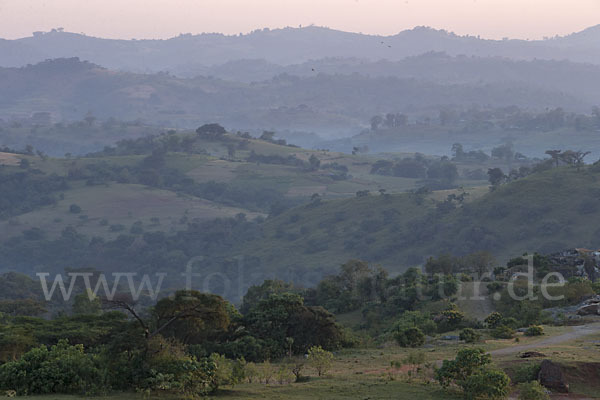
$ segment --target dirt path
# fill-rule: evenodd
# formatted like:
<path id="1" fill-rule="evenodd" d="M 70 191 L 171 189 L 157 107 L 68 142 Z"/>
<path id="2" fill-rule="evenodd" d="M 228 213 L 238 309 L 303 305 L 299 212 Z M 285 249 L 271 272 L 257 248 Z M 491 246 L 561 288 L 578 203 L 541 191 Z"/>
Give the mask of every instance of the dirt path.
<path id="1" fill-rule="evenodd" d="M 573 327 L 572 331 L 566 333 L 561 335 L 550 337 L 534 343 L 510 347 L 492 351 L 488 353 L 494 356 L 508 355 L 530 350 L 536 349 L 565 342 L 589 335 L 591 334 L 600 333 L 600 322 L 591 324 Z"/>

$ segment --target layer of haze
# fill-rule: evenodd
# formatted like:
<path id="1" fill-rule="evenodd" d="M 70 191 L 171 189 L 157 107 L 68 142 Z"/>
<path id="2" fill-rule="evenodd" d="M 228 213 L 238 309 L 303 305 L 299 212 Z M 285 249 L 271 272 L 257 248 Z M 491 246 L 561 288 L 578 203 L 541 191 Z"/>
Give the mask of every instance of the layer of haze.
<path id="1" fill-rule="evenodd" d="M 275 28 L 315 24 L 341 30 L 374 34 L 389 35 L 421 25 L 452 31 L 458 34 L 471 34 L 494 39 L 505 37 L 528 39 L 539 39 L 545 36 L 564 35 L 600 23 L 600 0 L 84 0 L 0 0 L 0 37 L 9 39 L 30 36 L 32 32 L 61 27 L 67 31 L 108 38 L 168 38 L 183 33 L 221 32 L 228 34 L 244 33 L 263 27 Z"/>

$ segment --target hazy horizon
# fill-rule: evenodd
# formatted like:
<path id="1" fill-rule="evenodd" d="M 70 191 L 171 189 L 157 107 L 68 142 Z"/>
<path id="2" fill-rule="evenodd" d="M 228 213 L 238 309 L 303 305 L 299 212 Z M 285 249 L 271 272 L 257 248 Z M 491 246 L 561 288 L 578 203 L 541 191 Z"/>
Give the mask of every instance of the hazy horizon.
<path id="1" fill-rule="evenodd" d="M 526 3 L 516 0 L 421 0 L 417 2 L 413 0 L 329 0 L 325 1 L 307 0 L 292 0 L 286 1 L 258 0 L 251 3 L 238 0 L 177 0 L 168 2 L 163 0 L 132 0 L 122 4 L 114 0 L 91 0 L 84 2 L 73 0 L 56 0 L 51 3 L 39 0 L 0 0 L 0 38 L 13 39 L 31 36 L 34 31 L 49 31 L 56 28 L 97 37 L 117 39 L 165 39 L 188 33 L 196 34 L 216 32 L 231 35 L 267 28 L 273 29 L 314 25 L 343 31 L 377 35 L 392 35 L 421 25 L 450 31 L 460 35 L 471 35 L 489 39 L 513 38 L 534 40 L 577 32 L 600 23 L 600 0 L 580 0 L 575 8 L 571 2 L 563 0 L 531 0 Z"/>

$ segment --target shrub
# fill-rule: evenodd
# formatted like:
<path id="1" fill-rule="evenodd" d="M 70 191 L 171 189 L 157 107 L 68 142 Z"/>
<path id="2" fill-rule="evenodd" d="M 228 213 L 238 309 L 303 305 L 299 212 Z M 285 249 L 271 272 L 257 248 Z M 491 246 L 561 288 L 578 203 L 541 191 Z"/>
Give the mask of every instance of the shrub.
<path id="1" fill-rule="evenodd" d="M 18 395 L 31 394 L 49 394 L 53 393 L 74 394 L 84 394 L 96 392 L 103 384 L 102 374 L 95 364 L 94 360 L 91 356 L 84 353 L 83 345 L 70 346 L 67 340 L 62 340 L 57 344 L 49 349 L 44 346 L 33 349 L 23 355 L 19 360 L 6 363 L 0 366 L 0 388 L 6 390 L 15 390 Z"/>
<path id="2" fill-rule="evenodd" d="M 492 282 L 486 285 L 486 286 L 489 292 L 492 293 L 500 291 L 503 287 L 503 286 L 501 283 L 497 282 Z"/>
<path id="3" fill-rule="evenodd" d="M 331 367 L 334 358 L 332 353 L 323 349 L 321 346 L 312 346 L 308 351 L 308 360 L 312 367 L 316 369 L 319 377 L 320 376 L 324 375 Z"/>
<path id="4" fill-rule="evenodd" d="M 467 343 L 473 343 L 477 341 L 478 341 L 481 336 L 481 335 L 471 328 L 465 328 L 459 333 L 459 338 Z"/>
<path id="5" fill-rule="evenodd" d="M 531 362 L 529 363 L 524 363 L 518 366 L 514 372 L 513 379 L 515 383 L 523 383 L 535 380 L 537 379 L 540 369 L 540 363 Z"/>
<path id="6" fill-rule="evenodd" d="M 482 369 L 486 365 L 491 363 L 491 356 L 485 352 L 482 348 L 467 348 L 459 351 L 455 359 L 453 360 L 444 360 L 441 367 L 436 372 L 435 378 L 442 386 L 446 387 L 453 383 L 460 385 L 460 383 L 465 381 L 470 376 Z"/>
<path id="7" fill-rule="evenodd" d="M 411 327 L 395 332 L 394 337 L 398 344 L 402 347 L 418 347 L 422 346 L 425 342 L 425 336 L 419 328 L 415 327 Z"/>
<path id="8" fill-rule="evenodd" d="M 474 399 L 504 399 L 508 394 L 510 379 L 504 372 L 490 369 L 484 369 L 469 376 L 458 384 L 464 389 L 465 398 L 469 400 Z"/>
<path id="9" fill-rule="evenodd" d="M 488 327 L 493 329 L 500 325 L 502 323 L 503 317 L 500 313 L 496 312 L 492 312 L 489 316 L 485 318 L 484 322 L 486 323 Z"/>
<path id="10" fill-rule="evenodd" d="M 456 306 L 452 304 L 450 308 L 442 312 L 438 321 L 438 332 L 445 332 L 453 330 L 459 328 L 463 323 L 466 318 L 464 313 L 456 308 Z"/>
<path id="11" fill-rule="evenodd" d="M 500 339 L 511 339 L 514 337 L 515 333 L 514 329 L 508 326 L 504 325 L 501 325 L 492 330 L 491 335 L 493 338 Z"/>
<path id="12" fill-rule="evenodd" d="M 518 387 L 519 391 L 519 400 L 549 400 L 550 396 L 547 394 L 546 390 L 539 382 L 535 381 L 525 383 L 521 383 Z"/>
<path id="13" fill-rule="evenodd" d="M 524 334 L 527 336 L 539 336 L 544 335 L 544 330 L 542 326 L 537 325 L 533 325 L 529 327 L 528 327 Z"/>
<path id="14" fill-rule="evenodd" d="M 78 214 L 81 213 L 82 210 L 81 207 L 75 204 L 71 204 L 69 208 L 69 212 L 74 214 Z"/>

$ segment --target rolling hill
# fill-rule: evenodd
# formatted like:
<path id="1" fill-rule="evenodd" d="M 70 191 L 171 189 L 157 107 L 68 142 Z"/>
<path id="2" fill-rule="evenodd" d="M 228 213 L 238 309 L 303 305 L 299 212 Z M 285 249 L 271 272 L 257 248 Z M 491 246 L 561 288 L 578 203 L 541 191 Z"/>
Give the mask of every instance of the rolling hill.
<path id="1" fill-rule="evenodd" d="M 599 213 L 600 179 L 599 170 L 595 167 L 580 174 L 569 168 L 552 169 L 502 186 L 496 190 L 482 196 L 476 191 L 473 199 L 461 206 L 444 210 L 430 197 L 419 199 L 414 193 L 389 196 L 374 195 L 365 197 L 332 201 L 293 209 L 265 222 L 264 231 L 266 244 L 245 246 L 241 253 L 251 257 L 258 257 L 270 268 L 280 273 L 313 268 L 332 268 L 351 258 L 357 258 L 380 264 L 393 271 L 401 271 L 410 266 L 421 265 L 428 256 L 445 254 L 462 255 L 481 250 L 489 251 L 502 261 L 525 252 L 547 253 L 574 247 L 599 248 L 600 232 L 596 222 Z"/>
<path id="2" fill-rule="evenodd" d="M 20 185 L 38 191 L 48 187 L 50 192 L 34 198 L 50 198 L 50 204 L 35 202 L 28 193 L 2 221 L 0 246 L 1 270 L 16 268 L 22 272 L 45 271 L 59 272 L 70 266 L 92 268 L 102 271 L 169 272 L 172 278 L 167 284 L 176 285 L 185 262 L 202 255 L 204 261 L 195 267 L 202 276 L 217 274 L 224 280 L 210 290 L 230 292 L 226 296 L 234 298 L 251 285 L 273 276 L 310 286 L 351 258 L 363 259 L 397 273 L 423 262 L 429 256 L 447 253 L 461 255 L 487 249 L 501 262 L 524 252 L 551 252 L 571 247 L 597 248 L 600 235 L 597 223 L 600 176 L 597 166 L 587 166 L 580 173 L 570 167 L 551 168 L 505 184 L 490 192 L 485 181 L 458 181 L 465 189 L 428 192 L 415 190 L 424 183 L 419 180 L 369 174 L 376 157 L 310 150 L 225 133 L 219 140 L 196 137 L 186 152 L 170 152 L 161 156 L 152 149 L 190 139 L 172 134 L 126 143 L 93 156 L 75 159 L 41 159 L 27 154 L 4 158 L 3 176 L 20 173 L 14 157 L 28 160 L 28 171 Z M 343 180 L 332 176 L 331 164 L 348 170 Z M 58 189 L 38 184 L 48 178 L 60 185 Z M 464 192 L 468 193 L 464 202 L 450 195 Z M 148 148 L 145 153 L 137 148 L 142 145 Z M 70 252 L 60 250 L 74 245 Z"/>
<path id="3" fill-rule="evenodd" d="M 268 62 L 283 65 L 297 64 L 310 60 L 331 57 L 356 57 L 374 61 L 385 59 L 396 61 L 430 51 L 442 51 L 452 55 L 497 56 L 519 59 L 566 59 L 577 62 L 599 63 L 599 27 L 593 27 L 568 36 L 542 40 L 487 40 L 471 36 L 459 36 L 447 31 L 423 27 L 418 27 L 389 36 L 379 36 L 339 31 L 322 27 L 311 26 L 303 28 L 265 29 L 243 35 L 201 34 L 197 35 L 185 34 L 166 40 L 115 40 L 98 38 L 56 30 L 49 32 L 36 32 L 33 36 L 15 40 L 0 40 L 1 65 L 13 67 L 36 63 L 51 58 L 76 57 L 111 68 L 136 72 L 185 71 L 191 66 L 210 66 L 243 59 L 263 59 Z"/>
<path id="4" fill-rule="evenodd" d="M 570 110 L 583 110 L 588 112 L 593 103 L 579 96 L 516 81 L 444 83 L 406 78 L 361 75 L 319 74 L 303 77 L 284 74 L 262 82 L 246 83 L 201 77 L 190 79 L 183 79 L 164 74 L 139 74 L 109 70 L 77 59 L 60 59 L 20 68 L 0 68 L 0 118 L 10 121 L 29 118 L 36 112 L 49 113 L 52 122 L 80 120 L 90 114 L 102 121 L 112 118 L 168 127 L 194 128 L 204 123 L 219 121 L 234 130 L 269 129 L 316 132 L 322 136 L 349 136 L 365 126 L 373 115 L 388 112 L 406 112 L 415 116 L 440 112 L 439 108 L 450 107 L 468 108 L 476 104 L 497 107 L 515 106 L 537 110 L 560 107 Z"/>

